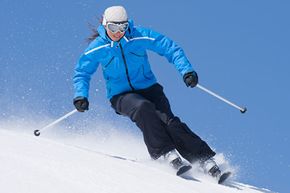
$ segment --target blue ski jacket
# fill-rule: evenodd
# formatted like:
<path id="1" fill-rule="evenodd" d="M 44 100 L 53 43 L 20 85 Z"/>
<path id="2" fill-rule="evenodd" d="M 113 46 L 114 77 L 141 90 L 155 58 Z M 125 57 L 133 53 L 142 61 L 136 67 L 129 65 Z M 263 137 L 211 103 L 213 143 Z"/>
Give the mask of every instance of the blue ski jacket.
<path id="1" fill-rule="evenodd" d="M 88 98 L 90 81 L 92 75 L 97 69 L 100 64 L 102 68 L 104 78 L 106 82 L 107 98 L 111 98 L 115 95 L 136 90 L 148 88 L 157 82 L 157 81 L 152 71 L 148 60 L 147 49 L 166 57 L 170 63 L 174 64 L 175 68 L 179 71 L 182 76 L 186 73 L 194 71 L 183 50 L 174 42 L 165 36 L 146 28 L 134 26 L 132 20 L 129 20 L 129 28 L 119 42 L 114 42 L 107 36 L 106 31 L 103 25 L 100 25 L 97 30 L 99 35 L 95 40 L 90 43 L 88 47 L 81 56 L 75 68 L 75 74 L 73 78 L 75 93 L 75 98 L 80 96 Z"/>

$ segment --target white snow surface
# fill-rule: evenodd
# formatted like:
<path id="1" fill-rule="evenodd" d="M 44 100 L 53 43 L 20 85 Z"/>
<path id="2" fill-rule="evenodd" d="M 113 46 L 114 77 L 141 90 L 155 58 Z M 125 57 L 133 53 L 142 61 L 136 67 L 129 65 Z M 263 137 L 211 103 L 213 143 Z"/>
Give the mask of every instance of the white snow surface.
<path id="1" fill-rule="evenodd" d="M 258 188 L 240 183 L 231 180 L 225 185 L 219 185 L 215 180 L 197 173 L 195 169 L 188 175 L 188 179 L 177 177 L 172 169 L 161 161 L 151 161 L 141 140 L 130 136 L 122 136 L 118 133 L 113 134 L 110 138 L 111 140 L 104 139 L 97 143 L 87 137 L 71 139 L 50 137 L 45 137 L 45 133 L 38 137 L 36 137 L 32 134 L 20 132 L 6 128 L 0 128 L 0 192 L 3 193 L 236 193 L 247 193 L 270 192 L 270 190 Z"/>

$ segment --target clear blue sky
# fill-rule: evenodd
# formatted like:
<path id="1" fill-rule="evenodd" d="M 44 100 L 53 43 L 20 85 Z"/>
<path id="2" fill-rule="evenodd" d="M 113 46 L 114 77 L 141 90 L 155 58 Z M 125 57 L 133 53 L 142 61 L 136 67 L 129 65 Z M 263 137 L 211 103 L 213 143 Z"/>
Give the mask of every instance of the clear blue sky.
<path id="1" fill-rule="evenodd" d="M 165 87 L 165 91 L 171 103 L 173 111 L 197 133 L 205 139 L 219 152 L 224 152 L 234 165 L 240 166 L 240 181 L 280 192 L 290 192 L 289 182 L 290 174 L 289 129 L 290 89 L 290 37 L 290 5 L 289 1 L 259 0 L 245 0 L 163 1 L 135 1 L 131 0 L 123 1 L 63 0 L 39 1 L 1 0 L 0 13 L 1 30 L 0 63 L 0 121 L 19 116 L 24 119 L 32 115 L 57 117 L 71 110 L 73 93 L 72 82 L 73 69 L 79 56 L 86 47 L 85 38 L 90 35 L 88 23 L 96 24 L 105 8 L 112 5 L 122 5 L 126 7 L 130 18 L 135 19 L 135 24 L 149 27 L 168 36 L 182 46 L 199 75 L 201 84 L 242 106 L 247 106 L 248 110 L 247 114 L 242 114 L 237 110 L 199 90 L 186 88 L 180 76 L 170 63 L 154 53 L 150 53 L 152 67 L 160 83 Z M 120 121 L 120 118 L 114 115 L 105 96 L 104 82 L 99 69 L 92 81 L 91 98 L 91 109 L 98 113 L 98 108 L 107 109 L 103 114 Z M 73 117 L 81 120 L 83 115 Z"/>

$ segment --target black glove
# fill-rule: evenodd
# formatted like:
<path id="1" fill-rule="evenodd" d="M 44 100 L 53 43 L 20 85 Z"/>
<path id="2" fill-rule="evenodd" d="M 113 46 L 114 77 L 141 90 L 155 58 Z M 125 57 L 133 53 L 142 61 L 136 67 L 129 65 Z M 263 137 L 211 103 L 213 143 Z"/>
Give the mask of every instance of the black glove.
<path id="1" fill-rule="evenodd" d="M 88 108 L 89 106 L 89 102 L 87 98 L 85 97 L 76 97 L 75 99 L 74 97 L 73 103 L 76 109 L 80 112 L 85 112 L 83 111 L 90 109 Z"/>
<path id="2" fill-rule="evenodd" d="M 195 87 L 198 83 L 198 76 L 196 72 L 194 71 L 192 72 L 186 73 L 183 77 L 183 79 L 187 87 L 191 87 L 191 88 Z"/>

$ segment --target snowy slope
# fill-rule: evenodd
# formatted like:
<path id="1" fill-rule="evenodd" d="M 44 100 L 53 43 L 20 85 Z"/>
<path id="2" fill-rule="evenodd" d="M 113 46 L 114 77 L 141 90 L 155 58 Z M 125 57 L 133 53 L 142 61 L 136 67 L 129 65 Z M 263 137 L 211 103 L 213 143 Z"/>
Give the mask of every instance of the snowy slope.
<path id="1" fill-rule="evenodd" d="M 0 128 L 0 192 L 5 193 L 103 193 L 179 193 L 246 193 L 271 192 L 265 189 L 260 189 L 239 183 L 233 182 L 229 183 L 228 186 L 223 186 L 207 180 L 188 180 L 176 177 L 172 171 L 151 163 L 153 161 L 142 161 L 126 160 L 121 157 L 116 157 L 85 148 L 81 148 L 41 137 L 36 137 L 13 131 L 9 131 L 4 128 Z"/>

